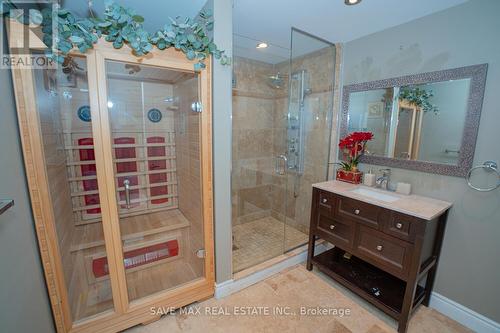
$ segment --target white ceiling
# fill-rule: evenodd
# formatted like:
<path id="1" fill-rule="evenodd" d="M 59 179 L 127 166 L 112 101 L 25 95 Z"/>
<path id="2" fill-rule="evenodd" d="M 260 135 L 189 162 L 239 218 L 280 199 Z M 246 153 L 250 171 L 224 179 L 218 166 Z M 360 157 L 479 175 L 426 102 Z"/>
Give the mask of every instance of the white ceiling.
<path id="1" fill-rule="evenodd" d="M 241 54 L 242 49 L 249 46 L 248 40 L 252 40 L 254 49 L 257 41 L 265 41 L 274 47 L 276 51 L 268 50 L 264 52 L 273 53 L 270 57 L 255 56 L 255 52 L 248 50 L 247 56 L 260 60 L 275 63 L 274 58 L 285 55 L 290 43 L 290 30 L 292 26 L 334 43 L 350 41 L 433 13 L 465 2 L 468 0 L 363 0 L 360 4 L 353 6 L 346 6 L 342 0 L 234 0 L 233 17 L 233 32 L 236 36 L 234 40 L 235 55 Z M 246 37 L 247 43 L 241 43 L 242 36 Z"/>
<path id="2" fill-rule="evenodd" d="M 345 42 L 413 20 L 462 3 L 468 0 L 363 0 L 360 4 L 353 6 L 346 6 L 343 0 L 234 0 L 233 12 L 234 54 L 272 63 L 277 63 L 287 60 L 289 56 L 291 26 L 335 43 Z M 168 21 L 168 17 L 195 17 L 203 7 L 207 0 L 115 0 L 118 4 L 135 9 L 137 13 L 145 17 L 144 27 L 151 32 L 163 27 Z M 88 0 L 62 0 L 62 6 L 69 9 L 79 16 L 88 16 Z M 92 0 L 95 14 L 103 13 L 105 0 Z M 322 45 L 309 45 L 305 40 L 300 42 L 305 49 L 297 53 L 306 53 L 306 49 L 314 50 Z M 255 46 L 260 40 L 269 43 L 270 48 L 257 50 Z"/>

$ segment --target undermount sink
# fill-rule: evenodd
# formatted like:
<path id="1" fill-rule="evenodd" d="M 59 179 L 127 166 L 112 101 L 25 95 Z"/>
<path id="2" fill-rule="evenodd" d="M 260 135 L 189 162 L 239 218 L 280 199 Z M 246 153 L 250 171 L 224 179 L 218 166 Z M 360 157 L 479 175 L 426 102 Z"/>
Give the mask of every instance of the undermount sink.
<path id="1" fill-rule="evenodd" d="M 372 190 L 367 188 L 361 187 L 359 187 L 351 191 L 353 193 L 371 198 L 382 201 L 391 203 L 397 201 L 401 198 L 400 197 L 384 193 L 380 191 Z"/>

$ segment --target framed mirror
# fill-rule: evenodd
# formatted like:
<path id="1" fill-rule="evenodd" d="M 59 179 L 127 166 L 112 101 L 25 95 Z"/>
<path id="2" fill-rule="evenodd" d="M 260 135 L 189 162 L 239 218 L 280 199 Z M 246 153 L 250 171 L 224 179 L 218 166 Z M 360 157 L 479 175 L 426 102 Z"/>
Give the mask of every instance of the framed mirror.
<path id="1" fill-rule="evenodd" d="M 340 127 L 340 136 L 343 137 L 352 132 L 361 131 L 371 131 L 375 137 L 368 144 L 366 153 L 359 162 L 453 176 L 465 176 L 472 165 L 482 106 L 488 64 L 482 64 L 452 69 L 412 75 L 344 86 L 342 102 L 343 106 Z"/>

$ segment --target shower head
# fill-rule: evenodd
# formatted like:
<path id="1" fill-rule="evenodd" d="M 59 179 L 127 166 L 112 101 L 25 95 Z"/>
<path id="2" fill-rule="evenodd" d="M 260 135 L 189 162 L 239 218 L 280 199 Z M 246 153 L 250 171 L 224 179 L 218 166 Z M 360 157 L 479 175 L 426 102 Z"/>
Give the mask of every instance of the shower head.
<path id="1" fill-rule="evenodd" d="M 276 74 L 268 76 L 267 79 L 267 84 L 271 87 L 275 89 L 279 89 L 283 88 L 285 81 L 285 76 L 279 72 L 276 73 Z"/>

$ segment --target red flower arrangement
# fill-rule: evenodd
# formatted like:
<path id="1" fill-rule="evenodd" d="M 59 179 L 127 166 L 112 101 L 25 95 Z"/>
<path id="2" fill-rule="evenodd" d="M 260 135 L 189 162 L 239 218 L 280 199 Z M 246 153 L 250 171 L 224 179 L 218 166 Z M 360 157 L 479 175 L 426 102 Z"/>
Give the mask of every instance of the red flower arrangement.
<path id="1" fill-rule="evenodd" d="M 367 142 L 373 139 L 373 134 L 370 132 L 354 132 L 339 141 L 339 147 L 343 152 L 345 157 L 347 157 L 348 161 L 341 162 L 342 168 L 345 171 L 351 171 L 356 172 L 359 161 L 359 157 L 362 156 L 365 151 L 366 145 Z"/>
<path id="2" fill-rule="evenodd" d="M 373 134 L 370 132 L 354 132 L 339 141 L 339 147 L 343 152 L 347 160 L 340 163 L 342 167 L 336 173 L 336 179 L 350 183 L 359 184 L 362 178 L 362 173 L 358 171 L 357 167 L 359 162 L 359 157 L 362 156 L 365 151 L 367 142 L 373 139 Z"/>

